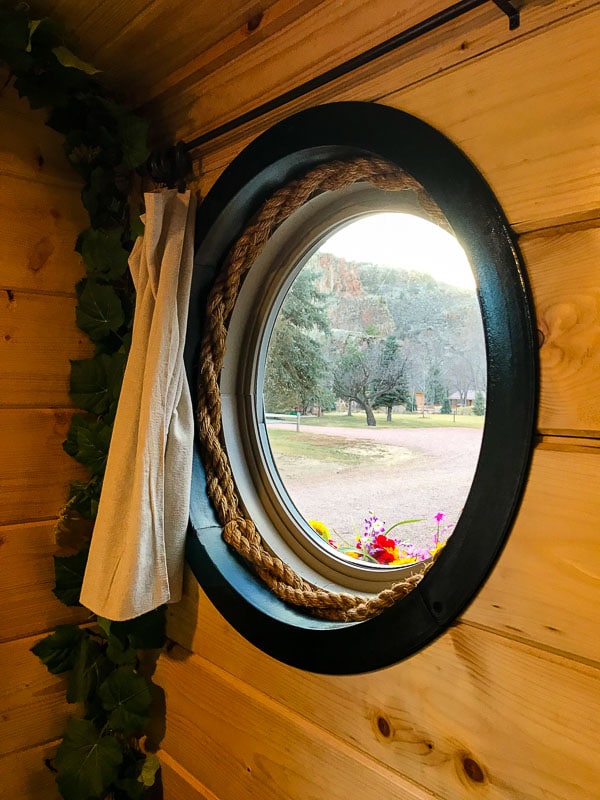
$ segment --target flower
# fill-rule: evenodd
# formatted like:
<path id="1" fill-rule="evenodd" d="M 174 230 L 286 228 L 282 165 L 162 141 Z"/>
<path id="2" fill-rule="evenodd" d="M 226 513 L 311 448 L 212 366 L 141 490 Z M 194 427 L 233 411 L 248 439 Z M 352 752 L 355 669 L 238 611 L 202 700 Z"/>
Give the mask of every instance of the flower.
<path id="1" fill-rule="evenodd" d="M 310 527 L 317 533 L 326 541 L 328 541 L 330 537 L 330 533 L 329 530 L 325 524 L 318 520 L 308 520 Z"/>
<path id="2" fill-rule="evenodd" d="M 437 555 L 443 547 L 454 526 L 450 523 L 440 530 L 440 525 L 446 517 L 446 513 L 440 512 L 433 516 L 436 526 L 432 536 L 432 544 L 428 546 L 419 546 L 396 538 L 391 532 L 412 523 L 424 521 L 420 519 L 408 519 L 397 522 L 387 528 L 385 523 L 370 509 L 364 520 L 363 531 L 355 535 L 355 540 L 352 545 L 334 530 L 330 530 L 324 523 L 318 520 L 309 520 L 310 527 L 326 542 L 345 556 L 354 560 L 374 562 L 383 566 L 401 566 L 419 563 Z M 442 535 L 443 541 L 439 540 Z"/>

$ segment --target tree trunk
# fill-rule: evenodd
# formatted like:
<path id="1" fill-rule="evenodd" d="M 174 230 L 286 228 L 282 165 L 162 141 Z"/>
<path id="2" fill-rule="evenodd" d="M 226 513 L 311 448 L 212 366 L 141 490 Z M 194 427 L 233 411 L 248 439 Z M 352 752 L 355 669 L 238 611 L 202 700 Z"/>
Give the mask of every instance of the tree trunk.
<path id="1" fill-rule="evenodd" d="M 387 406 L 387 412 L 386 421 L 388 422 L 392 422 L 392 406 Z"/>
<path id="2" fill-rule="evenodd" d="M 373 410 L 369 403 L 365 402 L 362 404 L 366 414 L 367 424 L 368 426 L 372 427 L 376 426 L 376 420 L 374 415 Z"/>
<path id="3" fill-rule="evenodd" d="M 347 414 L 348 416 L 352 416 L 352 403 L 353 401 L 349 399 L 348 402 Z"/>

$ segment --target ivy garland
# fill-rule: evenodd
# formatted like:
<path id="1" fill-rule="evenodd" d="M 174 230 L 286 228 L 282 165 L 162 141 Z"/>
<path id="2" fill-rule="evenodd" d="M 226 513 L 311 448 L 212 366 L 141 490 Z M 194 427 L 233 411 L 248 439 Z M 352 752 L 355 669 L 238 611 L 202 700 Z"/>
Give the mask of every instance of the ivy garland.
<path id="1" fill-rule="evenodd" d="M 141 206 L 140 179 L 148 155 L 146 122 L 119 103 L 94 79 L 97 71 L 66 48 L 60 27 L 51 19 L 31 20 L 21 5 L 17 9 L 0 8 L 0 64 L 6 65 L 18 94 L 27 98 L 32 109 L 48 108 L 48 125 L 64 136 L 66 157 L 83 179 L 82 199 L 91 225 L 79 235 L 75 247 L 85 265 L 86 275 L 77 285 L 76 322 L 96 346 L 93 358 L 71 361 L 70 394 L 75 404 L 85 413 L 74 415 L 64 446 L 67 453 L 90 470 L 89 481 L 73 483 L 57 524 L 57 544 L 65 554 L 54 557 L 56 597 L 67 606 L 79 606 L 79 597 L 131 335 L 136 294 L 128 270 L 128 256 L 134 240 L 144 230 L 138 217 Z M 154 709 L 162 708 L 161 690 L 150 681 L 154 665 L 165 640 L 165 607 L 128 622 L 114 622 L 91 615 L 87 626 L 62 625 L 31 649 L 53 674 L 68 673 L 66 701 L 81 704 L 82 716 L 71 717 L 53 763 L 59 790 L 64 800 L 147 798 L 154 792 L 159 759 L 142 751 L 140 738 L 152 739 L 156 720 Z"/>

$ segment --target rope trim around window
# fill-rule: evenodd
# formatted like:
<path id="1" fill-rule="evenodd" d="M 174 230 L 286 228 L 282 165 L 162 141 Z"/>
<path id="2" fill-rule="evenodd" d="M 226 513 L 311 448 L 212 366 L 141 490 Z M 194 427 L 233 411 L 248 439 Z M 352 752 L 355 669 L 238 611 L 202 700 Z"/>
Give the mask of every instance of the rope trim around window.
<path id="1" fill-rule="evenodd" d="M 365 182 L 385 191 L 408 191 L 414 196 L 426 217 L 448 230 L 448 222 L 426 191 L 416 180 L 395 165 L 378 158 L 359 157 L 348 161 L 334 161 L 319 165 L 275 192 L 262 206 L 231 249 L 221 274 L 214 284 L 207 301 L 206 325 L 200 348 L 197 416 L 201 454 L 207 477 L 207 492 L 223 530 L 223 540 L 249 563 L 272 592 L 283 601 L 324 619 L 349 622 L 361 621 L 377 615 L 410 593 L 433 564 L 433 559 L 420 571 L 371 597 L 327 591 L 306 581 L 268 549 L 252 521 L 243 512 L 222 438 L 220 389 L 219 380 L 225 354 L 227 326 L 245 276 L 277 228 L 304 204 L 322 192 L 339 190 L 358 182 Z"/>

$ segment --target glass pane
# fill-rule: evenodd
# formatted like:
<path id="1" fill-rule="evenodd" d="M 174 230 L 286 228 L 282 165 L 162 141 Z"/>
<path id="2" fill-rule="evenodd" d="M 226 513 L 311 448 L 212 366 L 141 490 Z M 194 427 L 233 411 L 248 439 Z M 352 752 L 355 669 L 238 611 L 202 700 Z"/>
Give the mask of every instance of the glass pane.
<path id="1" fill-rule="evenodd" d="M 431 222 L 410 214 L 378 213 L 350 223 L 328 239 L 304 265 L 284 299 L 271 335 L 266 360 L 263 394 L 268 436 L 274 462 L 289 499 L 330 553 L 383 567 L 414 563 L 429 557 L 447 541 L 460 515 L 472 483 L 482 439 L 486 397 L 486 361 L 483 329 L 473 272 L 457 239 Z"/>

